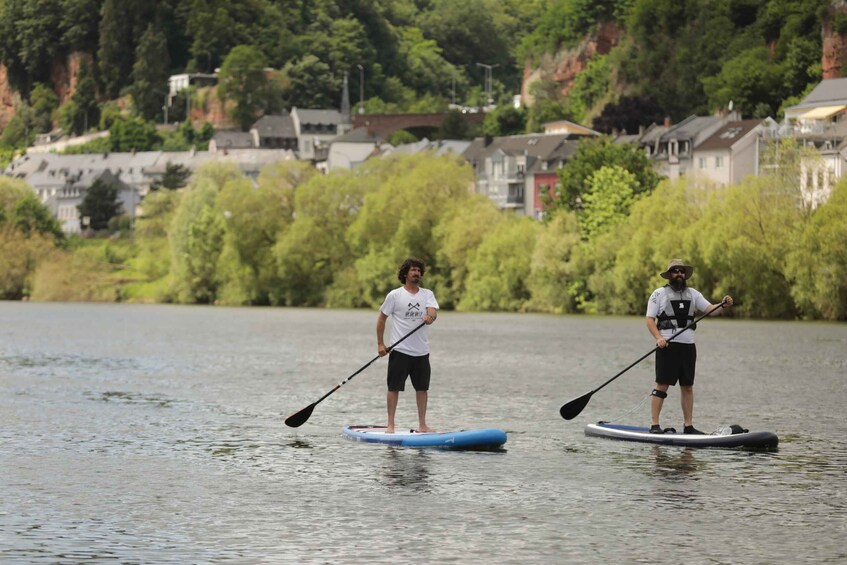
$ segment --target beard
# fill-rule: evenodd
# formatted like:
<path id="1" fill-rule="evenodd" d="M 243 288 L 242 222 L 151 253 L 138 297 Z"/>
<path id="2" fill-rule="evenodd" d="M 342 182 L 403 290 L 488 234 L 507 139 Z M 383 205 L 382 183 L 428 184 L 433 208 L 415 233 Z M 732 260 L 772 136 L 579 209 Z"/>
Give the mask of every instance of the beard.
<path id="1" fill-rule="evenodd" d="M 684 290 L 687 286 L 687 282 L 685 278 L 679 277 L 675 277 L 670 281 L 670 285 L 673 290 L 678 292 Z"/>

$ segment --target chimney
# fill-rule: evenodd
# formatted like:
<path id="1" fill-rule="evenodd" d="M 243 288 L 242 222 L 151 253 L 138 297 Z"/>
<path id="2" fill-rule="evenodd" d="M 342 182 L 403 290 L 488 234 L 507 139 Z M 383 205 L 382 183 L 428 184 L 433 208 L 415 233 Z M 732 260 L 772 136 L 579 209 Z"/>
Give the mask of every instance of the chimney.
<path id="1" fill-rule="evenodd" d="M 491 135 L 486 134 L 484 137 L 484 146 L 487 147 L 492 143 L 493 139 Z"/>
<path id="2" fill-rule="evenodd" d="M 664 126 L 665 128 L 669 128 L 672 124 L 670 116 L 666 116 L 664 119 Z"/>

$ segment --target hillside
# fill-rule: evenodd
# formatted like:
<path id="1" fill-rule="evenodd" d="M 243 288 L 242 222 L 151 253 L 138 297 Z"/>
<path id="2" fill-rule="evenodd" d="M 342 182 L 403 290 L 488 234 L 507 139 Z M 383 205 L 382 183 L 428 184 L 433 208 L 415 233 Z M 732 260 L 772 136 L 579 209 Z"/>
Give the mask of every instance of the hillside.
<path id="1" fill-rule="evenodd" d="M 632 128 L 669 116 L 676 121 L 694 113 L 711 113 L 731 103 L 747 117 L 777 116 L 786 102 L 796 100 L 823 76 L 841 76 L 847 20 L 843 3 L 821 0 L 465 0 L 243 0 L 0 0 L 0 146 L 19 147 L 56 126 L 77 132 L 107 125 L 122 113 L 162 122 L 164 101 L 170 102 L 169 121 L 185 120 L 186 94 L 167 99 L 167 77 L 175 73 L 223 71 L 227 78 L 247 84 L 257 70 L 272 68 L 248 90 L 217 91 L 247 119 L 292 107 L 339 107 L 345 75 L 354 107 L 361 102 L 368 113 L 446 110 L 451 102 L 481 107 L 490 97 L 502 106 L 485 126 L 486 133 L 505 134 L 537 129 L 544 121 L 565 118 L 606 131 Z M 515 111 L 507 104 L 518 91 L 530 109 Z M 193 114 L 195 121 L 209 117 Z"/>

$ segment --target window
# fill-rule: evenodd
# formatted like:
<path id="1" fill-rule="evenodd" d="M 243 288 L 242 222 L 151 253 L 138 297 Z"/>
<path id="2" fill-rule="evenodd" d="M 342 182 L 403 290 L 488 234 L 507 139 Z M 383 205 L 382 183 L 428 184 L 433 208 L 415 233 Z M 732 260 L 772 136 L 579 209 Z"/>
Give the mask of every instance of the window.
<path id="1" fill-rule="evenodd" d="M 715 169 L 719 169 L 723 168 L 723 157 L 721 156 L 716 156 L 715 159 Z"/>
<path id="2" fill-rule="evenodd" d="M 698 168 L 700 169 L 704 169 L 707 167 L 707 163 L 706 158 L 700 157 L 698 160 Z"/>

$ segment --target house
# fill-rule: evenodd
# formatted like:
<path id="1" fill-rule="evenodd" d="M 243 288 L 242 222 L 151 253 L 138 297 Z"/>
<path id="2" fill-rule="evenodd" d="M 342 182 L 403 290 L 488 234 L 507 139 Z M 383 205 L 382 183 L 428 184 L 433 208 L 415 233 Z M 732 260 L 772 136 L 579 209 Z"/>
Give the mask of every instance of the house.
<path id="1" fill-rule="evenodd" d="M 576 152 L 580 142 L 578 139 L 565 139 L 552 152 L 537 159 L 532 163 L 527 172 L 528 179 L 531 179 L 532 185 L 526 192 L 525 205 L 525 215 L 534 217 L 539 220 L 543 219 L 546 201 L 556 195 L 560 190 L 559 171 L 570 157 Z"/>
<path id="2" fill-rule="evenodd" d="M 209 152 L 214 153 L 225 153 L 234 149 L 250 149 L 256 147 L 254 144 L 254 136 L 250 133 L 237 130 L 217 130 L 209 143 Z"/>
<path id="3" fill-rule="evenodd" d="M 326 109 L 301 109 L 293 107 L 290 114 L 298 142 L 297 153 L 299 158 L 303 160 L 321 160 L 326 158 L 328 144 L 333 139 L 348 132 L 352 129 L 352 122 L 349 112 L 346 116 L 338 110 Z"/>
<path id="4" fill-rule="evenodd" d="M 399 145 L 390 150 L 392 153 L 413 154 L 428 150 L 437 156 L 441 156 L 450 153 L 460 156 L 469 146 L 472 142 L 464 140 L 439 140 L 431 141 L 425 137 L 422 139 L 412 143 Z"/>
<path id="5" fill-rule="evenodd" d="M 263 168 L 268 165 L 284 161 L 295 160 L 296 157 L 292 151 L 281 149 L 254 149 L 235 149 L 217 153 L 210 151 L 196 151 L 160 152 L 157 160 L 146 169 L 146 173 L 152 181 L 161 179 L 165 173 L 168 165 L 180 165 L 193 173 L 200 167 L 209 162 L 231 162 L 237 165 L 242 174 L 255 182 Z"/>
<path id="6" fill-rule="evenodd" d="M 761 145 L 775 139 L 793 138 L 806 147 L 815 147 L 820 155 L 820 163 L 808 164 L 801 180 L 807 203 L 814 207 L 828 199 L 832 186 L 847 172 L 847 78 L 823 79 L 799 104 L 785 109 L 785 122 L 778 127 L 765 130 L 760 140 Z"/>
<path id="7" fill-rule="evenodd" d="M 253 147 L 268 149 L 285 149 L 296 151 L 298 147 L 297 133 L 291 115 L 287 113 L 283 115 L 266 115 L 257 120 L 250 129 L 250 134 L 253 140 Z"/>
<path id="8" fill-rule="evenodd" d="M 765 128 L 778 125 L 769 117 L 765 120 L 752 119 L 728 122 L 717 131 L 694 148 L 692 156 L 696 173 L 709 179 L 722 186 L 726 186 L 739 183 L 745 176 L 758 174 L 758 140 Z"/>
<path id="9" fill-rule="evenodd" d="M 168 80 L 169 90 L 168 100 L 169 104 L 177 93 L 194 85 L 201 87 L 208 86 L 215 86 L 218 82 L 218 78 L 217 74 L 201 73 L 184 73 L 170 76 Z"/>
<path id="10" fill-rule="evenodd" d="M 119 185 L 119 198 L 123 203 L 124 210 L 132 220 L 141 213 L 140 206 L 152 183 L 162 178 L 169 164 L 182 165 L 192 172 L 205 163 L 213 161 L 230 161 L 235 163 L 246 177 L 255 180 L 263 168 L 272 163 L 296 159 L 292 151 L 281 149 L 234 149 L 220 152 L 204 151 L 165 152 L 159 151 L 141 152 L 63 155 L 52 153 L 35 153 L 22 156 L 12 162 L 3 170 L 3 174 L 26 181 L 60 221 L 67 233 L 77 233 L 79 229 L 79 218 L 75 215 L 76 206 L 81 202 L 87 188 L 97 180 L 103 180 Z"/>
<path id="11" fill-rule="evenodd" d="M 332 139 L 329 143 L 328 154 L 326 162 L 326 171 L 337 169 L 351 170 L 369 158 L 390 150 L 391 146 L 383 141 L 381 137 L 369 133 L 367 128 L 360 127 Z"/>
<path id="12" fill-rule="evenodd" d="M 559 121 L 547 122 L 541 125 L 545 134 L 568 134 L 582 136 L 599 136 L 601 133 L 576 123 L 566 120 L 557 120 Z"/>
<path id="13" fill-rule="evenodd" d="M 89 188 L 97 181 L 118 187 L 118 199 L 124 212 L 134 219 L 140 199 L 136 191 L 107 169 L 87 170 L 50 169 L 35 173 L 29 180 L 42 202 L 58 220 L 64 233 L 69 234 L 81 234 L 84 218 L 80 218 L 78 207 L 83 201 Z"/>
<path id="14" fill-rule="evenodd" d="M 557 181 L 555 171 L 576 148 L 580 136 L 575 137 L 568 134 L 530 134 L 493 138 L 489 136 L 474 139 L 462 155 L 473 167 L 475 174 L 475 191 L 488 196 L 500 209 L 509 210 L 519 215 L 541 216 L 543 201 L 543 192 L 554 189 Z"/>
<path id="15" fill-rule="evenodd" d="M 693 166 L 692 158 L 694 149 L 724 125 L 729 120 L 731 116 L 699 116 L 693 115 L 672 126 L 667 119 L 662 129 L 656 128 L 646 133 L 639 142 L 643 144 L 649 139 L 649 148 L 648 155 L 654 162 L 654 166 L 659 174 L 675 180 L 686 174 Z M 738 120 L 737 116 L 732 114 L 731 119 Z"/>

